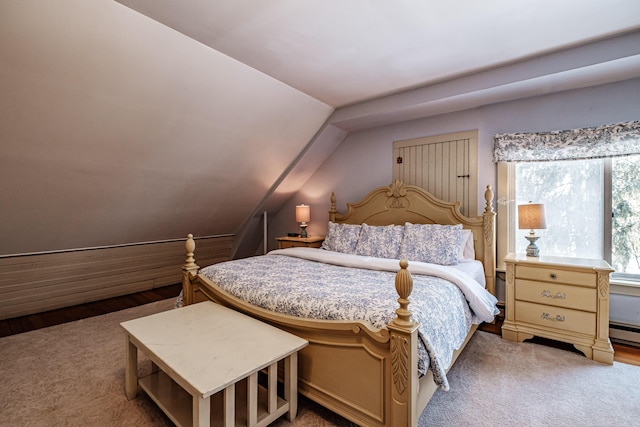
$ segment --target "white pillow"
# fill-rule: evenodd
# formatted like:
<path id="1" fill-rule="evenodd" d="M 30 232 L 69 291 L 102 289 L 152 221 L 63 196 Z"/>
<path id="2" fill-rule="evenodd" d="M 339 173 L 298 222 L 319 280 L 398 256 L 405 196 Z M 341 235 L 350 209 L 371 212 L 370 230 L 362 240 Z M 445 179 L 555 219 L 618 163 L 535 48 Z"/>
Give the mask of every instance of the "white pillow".
<path id="1" fill-rule="evenodd" d="M 459 260 L 461 261 L 470 259 L 473 260 L 475 259 L 474 241 L 472 230 L 462 229 L 461 232 L 461 239 L 459 255 Z"/>

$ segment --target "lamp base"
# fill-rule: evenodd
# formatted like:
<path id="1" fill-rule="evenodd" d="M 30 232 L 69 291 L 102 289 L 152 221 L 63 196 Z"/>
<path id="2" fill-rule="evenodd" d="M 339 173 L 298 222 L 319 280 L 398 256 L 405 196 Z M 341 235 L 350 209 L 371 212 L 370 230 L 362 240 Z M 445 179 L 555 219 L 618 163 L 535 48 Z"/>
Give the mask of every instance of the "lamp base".
<path id="1" fill-rule="evenodd" d="M 300 237 L 302 238 L 306 238 L 308 237 L 306 229 L 307 226 L 305 225 L 301 225 L 301 230 Z"/>
<path id="2" fill-rule="evenodd" d="M 533 235 L 531 234 L 524 237 L 530 242 L 526 249 L 526 256 L 531 257 L 539 257 L 540 252 L 538 247 L 535 243 L 539 238 L 539 236 Z"/>

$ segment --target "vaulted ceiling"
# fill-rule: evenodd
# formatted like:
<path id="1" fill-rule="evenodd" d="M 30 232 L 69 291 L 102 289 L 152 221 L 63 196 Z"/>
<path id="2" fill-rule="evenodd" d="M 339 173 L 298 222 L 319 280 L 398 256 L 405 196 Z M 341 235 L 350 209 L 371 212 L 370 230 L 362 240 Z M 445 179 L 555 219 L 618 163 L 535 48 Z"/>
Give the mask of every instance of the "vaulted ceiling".
<path id="1" fill-rule="evenodd" d="M 488 0 L 402 0 L 394 1 L 370 0 L 320 1 L 280 0 L 180 0 L 117 0 L 122 3 L 204 44 L 336 108 L 417 87 L 443 81 L 604 38 L 640 27 L 640 2 L 633 0 Z"/>

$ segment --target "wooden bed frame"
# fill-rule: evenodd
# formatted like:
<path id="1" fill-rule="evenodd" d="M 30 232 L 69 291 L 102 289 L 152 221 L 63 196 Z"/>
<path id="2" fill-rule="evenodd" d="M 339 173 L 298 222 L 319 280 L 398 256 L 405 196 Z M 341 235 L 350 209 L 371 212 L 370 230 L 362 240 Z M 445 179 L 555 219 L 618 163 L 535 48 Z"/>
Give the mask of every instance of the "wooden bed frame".
<path id="1" fill-rule="evenodd" d="M 368 426 L 415 426 L 421 413 L 437 388 L 430 370 L 420 379 L 417 367 L 418 324 L 411 319 L 409 296 L 412 290 L 412 280 L 405 261 L 401 261 L 395 281 L 399 305 L 394 319 L 383 329 L 375 330 L 360 322 L 301 319 L 272 312 L 249 304 L 227 293 L 199 272 L 194 258 L 195 242 L 190 234 L 186 243 L 187 259 L 183 269 L 183 297 L 185 305 L 209 299 L 307 339 L 311 344 L 299 353 L 299 389 L 300 393 L 359 425 Z M 417 186 L 406 185 L 396 180 L 390 186 L 375 189 L 358 203 L 347 204 L 347 212 L 341 215 L 335 208 L 335 194 L 331 196 L 330 220 L 337 223 L 381 225 L 413 223 L 461 224 L 473 233 L 476 258 L 484 264 L 487 291 L 494 293 L 495 267 L 495 213 L 492 207 L 493 193 L 488 185 L 485 194 L 486 206 L 482 216 L 471 219 L 460 214 L 459 203 L 441 201 Z M 475 325 L 470 331 L 463 346 L 453 355 L 452 365 L 476 329 Z"/>

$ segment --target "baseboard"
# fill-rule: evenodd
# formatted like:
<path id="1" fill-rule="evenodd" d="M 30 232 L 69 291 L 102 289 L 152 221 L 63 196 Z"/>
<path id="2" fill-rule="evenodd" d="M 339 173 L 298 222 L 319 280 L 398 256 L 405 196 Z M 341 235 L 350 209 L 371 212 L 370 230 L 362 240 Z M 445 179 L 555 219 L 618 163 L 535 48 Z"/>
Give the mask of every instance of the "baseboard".
<path id="1" fill-rule="evenodd" d="M 610 322 L 609 329 L 609 335 L 612 342 L 616 342 L 633 346 L 640 347 L 640 326 L 636 325 L 627 324 L 619 322 Z"/>

